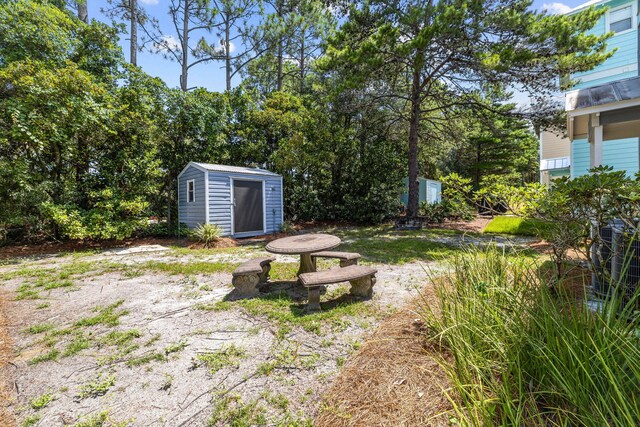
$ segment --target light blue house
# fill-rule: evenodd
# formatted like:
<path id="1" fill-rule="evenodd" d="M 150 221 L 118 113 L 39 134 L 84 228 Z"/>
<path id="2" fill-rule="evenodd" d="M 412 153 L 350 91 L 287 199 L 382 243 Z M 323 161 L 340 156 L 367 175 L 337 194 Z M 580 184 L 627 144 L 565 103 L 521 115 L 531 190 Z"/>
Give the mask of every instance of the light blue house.
<path id="1" fill-rule="evenodd" d="M 610 165 L 616 170 L 624 170 L 631 176 L 640 170 L 640 79 L 638 71 L 638 58 L 640 54 L 638 43 L 638 0 L 605 0 L 601 1 L 591 1 L 574 9 L 570 13 L 574 13 L 590 6 L 609 8 L 605 14 L 590 32 L 596 34 L 615 33 L 607 42 L 609 50 L 616 50 L 612 57 L 591 71 L 576 74 L 572 76 L 580 82 L 565 96 L 565 108 L 568 116 L 567 133 L 570 144 L 570 176 L 575 177 L 587 174 L 590 168 L 599 165 Z"/>
<path id="2" fill-rule="evenodd" d="M 238 167 L 203 163 L 190 162 L 178 176 L 178 221 L 190 228 L 194 228 L 201 224 L 217 224 L 222 230 L 224 236 L 247 237 L 277 232 L 283 221 L 283 185 L 282 176 L 263 169 Z"/>
<path id="3" fill-rule="evenodd" d="M 418 178 L 419 186 L 419 203 L 426 202 L 432 204 L 441 202 L 441 182 L 420 177 Z M 401 203 L 406 207 L 408 204 L 408 178 L 404 178 L 404 185 L 405 191 L 401 195 Z"/>

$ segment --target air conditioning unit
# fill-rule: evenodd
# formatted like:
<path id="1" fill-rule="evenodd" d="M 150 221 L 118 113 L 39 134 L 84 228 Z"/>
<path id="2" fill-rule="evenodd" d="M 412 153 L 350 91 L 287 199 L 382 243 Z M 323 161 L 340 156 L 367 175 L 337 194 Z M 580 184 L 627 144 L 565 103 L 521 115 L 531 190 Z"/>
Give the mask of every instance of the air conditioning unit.
<path id="1" fill-rule="evenodd" d="M 624 227 L 612 227 L 612 246 L 613 256 L 611 268 L 612 282 L 615 285 L 621 287 L 627 300 L 631 298 L 636 292 L 640 283 L 640 235 L 637 228 L 635 230 L 622 226 Z"/>

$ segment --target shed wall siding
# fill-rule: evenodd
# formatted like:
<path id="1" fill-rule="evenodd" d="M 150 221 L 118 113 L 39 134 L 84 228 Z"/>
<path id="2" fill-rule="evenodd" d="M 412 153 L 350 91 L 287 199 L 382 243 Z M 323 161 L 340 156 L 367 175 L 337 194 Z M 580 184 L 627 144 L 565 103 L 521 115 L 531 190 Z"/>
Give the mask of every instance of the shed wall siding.
<path id="1" fill-rule="evenodd" d="M 223 231 L 223 235 L 227 236 L 232 234 L 231 217 L 231 200 L 230 179 L 228 174 L 209 172 L 209 216 L 210 222 L 218 225 Z"/>
<path id="2" fill-rule="evenodd" d="M 283 221 L 281 207 L 282 209 L 282 191 L 281 178 L 278 176 L 264 176 L 233 174 L 225 174 L 217 172 L 209 172 L 209 216 L 210 222 L 219 225 L 223 231 L 223 235 L 232 235 L 232 212 L 231 183 L 232 179 L 241 180 L 257 180 L 264 181 L 266 208 L 266 232 L 270 233 L 278 231 L 280 226 Z"/>
<path id="3" fill-rule="evenodd" d="M 179 192 L 178 205 L 179 221 L 187 225 L 188 228 L 194 228 L 201 224 L 205 223 L 205 176 L 203 172 L 194 167 L 189 167 L 179 178 Z M 191 203 L 187 203 L 187 182 L 194 179 L 195 187 L 195 201 Z"/>

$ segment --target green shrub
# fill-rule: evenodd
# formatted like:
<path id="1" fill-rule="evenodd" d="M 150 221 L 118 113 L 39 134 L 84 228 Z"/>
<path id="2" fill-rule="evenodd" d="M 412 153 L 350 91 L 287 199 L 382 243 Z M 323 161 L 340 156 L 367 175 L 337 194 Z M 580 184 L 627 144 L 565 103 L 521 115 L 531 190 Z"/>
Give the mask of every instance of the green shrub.
<path id="1" fill-rule="evenodd" d="M 288 234 L 292 234 L 296 232 L 296 230 L 293 222 L 288 220 L 284 220 L 280 225 L 279 230 L 280 233 Z"/>
<path id="2" fill-rule="evenodd" d="M 138 230 L 143 229 L 149 222 L 144 214 L 148 204 L 141 199 L 127 200 L 119 197 L 109 190 L 100 191 L 91 194 L 93 208 L 85 210 L 71 204 L 67 205 L 59 205 L 48 202 L 41 204 L 41 212 L 46 219 L 55 225 L 61 237 L 72 239 L 94 239 L 98 240 L 115 239 L 120 240 L 130 237 Z"/>
<path id="3" fill-rule="evenodd" d="M 419 215 L 425 218 L 428 223 L 442 223 L 448 217 L 448 212 L 446 206 L 441 203 L 429 203 L 424 201 L 420 203 L 419 210 Z"/>
<path id="4" fill-rule="evenodd" d="M 204 244 L 205 248 L 211 247 L 221 236 L 222 231 L 220 227 L 216 224 L 199 224 L 195 229 L 191 231 L 191 237 L 199 242 Z"/>
<path id="5" fill-rule="evenodd" d="M 450 272 L 436 279 L 437 304 L 421 308 L 431 339 L 450 351 L 452 357 L 441 360 L 454 387 L 450 397 L 455 406 L 454 415 L 462 425 L 523 426 L 573 425 L 577 426 L 640 425 L 640 401 L 637 390 L 640 379 L 640 318 L 633 316 L 633 301 L 623 307 L 615 298 L 596 313 L 562 289 L 552 292 L 532 260 L 507 254 L 494 247 L 484 249 L 468 249 L 455 257 Z"/>

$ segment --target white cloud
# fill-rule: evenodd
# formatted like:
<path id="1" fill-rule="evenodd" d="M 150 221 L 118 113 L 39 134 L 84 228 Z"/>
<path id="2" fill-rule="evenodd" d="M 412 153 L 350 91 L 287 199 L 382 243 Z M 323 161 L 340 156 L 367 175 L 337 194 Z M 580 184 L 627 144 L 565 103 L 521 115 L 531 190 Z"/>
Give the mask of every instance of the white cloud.
<path id="1" fill-rule="evenodd" d="M 171 35 L 165 35 L 158 41 L 153 44 L 155 50 L 158 52 L 181 51 L 181 46 L 177 39 Z"/>
<path id="2" fill-rule="evenodd" d="M 563 3 L 558 2 L 555 2 L 551 3 L 544 3 L 543 5 L 543 9 L 547 11 L 551 14 L 565 14 L 571 11 L 572 9 L 571 7 Z"/>
<path id="3" fill-rule="evenodd" d="M 142 3 L 146 5 L 157 5 L 159 2 L 159 0 L 140 0 L 141 2 Z"/>

